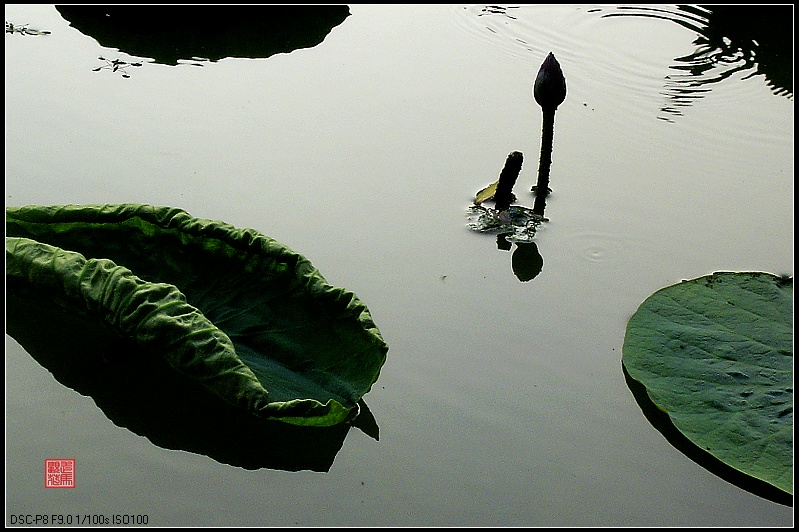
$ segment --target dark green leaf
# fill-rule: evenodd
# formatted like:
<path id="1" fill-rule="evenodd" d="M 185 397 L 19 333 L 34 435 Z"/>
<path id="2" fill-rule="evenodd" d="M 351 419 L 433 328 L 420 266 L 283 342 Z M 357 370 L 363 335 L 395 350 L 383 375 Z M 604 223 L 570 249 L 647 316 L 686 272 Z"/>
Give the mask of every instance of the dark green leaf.
<path id="1" fill-rule="evenodd" d="M 663 288 L 649 297 L 629 320 L 623 350 L 623 363 L 630 376 L 644 385 L 653 403 L 668 414 L 677 429 L 695 444 L 731 467 L 792 494 L 793 461 L 792 414 L 793 397 L 792 382 L 793 336 L 792 323 L 792 282 L 781 277 L 759 272 L 721 272 Z"/>
<path id="2" fill-rule="evenodd" d="M 308 260 L 279 243 L 251 229 L 237 229 L 225 223 L 198 219 L 177 208 L 130 205 L 28 207 L 7 209 L 7 279 L 9 288 L 43 293 L 65 305 L 103 320 L 120 335 L 134 337 L 139 343 L 161 353 L 175 369 L 189 375 L 225 399 L 263 417 L 303 425 L 332 425 L 345 420 L 377 379 L 388 350 L 365 305 L 351 292 L 329 285 Z"/>

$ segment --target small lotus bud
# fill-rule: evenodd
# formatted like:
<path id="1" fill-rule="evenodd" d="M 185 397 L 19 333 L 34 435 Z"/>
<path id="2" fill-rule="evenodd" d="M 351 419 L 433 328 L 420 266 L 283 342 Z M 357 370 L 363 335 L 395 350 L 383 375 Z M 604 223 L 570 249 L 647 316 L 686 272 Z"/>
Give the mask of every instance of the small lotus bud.
<path id="1" fill-rule="evenodd" d="M 566 81 L 560 66 L 552 52 L 550 52 L 542 64 L 535 80 L 533 92 L 535 100 L 542 108 L 555 110 L 565 100 L 566 94 Z"/>

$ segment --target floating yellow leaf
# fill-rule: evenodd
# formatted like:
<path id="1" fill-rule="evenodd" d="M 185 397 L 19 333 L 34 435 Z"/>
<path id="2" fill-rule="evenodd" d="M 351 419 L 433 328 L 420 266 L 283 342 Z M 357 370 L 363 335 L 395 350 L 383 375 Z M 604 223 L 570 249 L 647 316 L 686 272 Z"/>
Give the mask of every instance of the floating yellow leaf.
<path id="1" fill-rule="evenodd" d="M 491 184 L 479 191 L 476 195 L 474 202 L 475 205 L 479 205 L 484 202 L 493 198 L 495 194 L 498 185 L 498 181 Z"/>

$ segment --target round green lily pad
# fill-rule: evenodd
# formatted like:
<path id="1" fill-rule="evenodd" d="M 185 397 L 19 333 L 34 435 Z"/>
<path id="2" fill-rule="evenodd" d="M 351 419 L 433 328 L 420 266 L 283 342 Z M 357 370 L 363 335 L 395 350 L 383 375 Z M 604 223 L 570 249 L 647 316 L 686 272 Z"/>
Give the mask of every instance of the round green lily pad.
<path id="1" fill-rule="evenodd" d="M 759 272 L 719 272 L 663 288 L 645 300 L 628 322 L 623 349 L 623 364 L 629 375 L 644 386 L 652 402 L 669 416 L 676 428 L 692 442 L 726 464 L 750 476 L 764 481 L 788 493 L 793 491 L 793 391 L 792 387 L 793 345 L 793 318 L 792 279 Z"/>

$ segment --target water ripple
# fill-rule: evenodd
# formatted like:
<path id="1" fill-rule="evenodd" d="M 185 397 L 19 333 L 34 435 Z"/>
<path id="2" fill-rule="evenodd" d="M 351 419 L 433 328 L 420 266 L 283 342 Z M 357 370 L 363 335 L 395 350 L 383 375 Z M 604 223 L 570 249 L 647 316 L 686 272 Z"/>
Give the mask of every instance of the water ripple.
<path id="1" fill-rule="evenodd" d="M 706 96 L 714 86 L 729 79 L 743 80 L 761 76 L 775 95 L 792 98 L 792 17 L 783 17 L 781 9 L 790 10 L 791 6 L 653 6 L 528 5 L 524 6 L 473 6 L 457 8 L 457 23 L 464 31 L 495 46 L 502 52 L 537 66 L 550 51 L 555 53 L 570 83 L 570 93 L 587 102 L 592 97 L 572 88 L 591 86 L 596 91 L 609 90 L 626 97 L 633 91 L 634 99 L 626 98 L 624 112 L 639 116 L 656 114 L 657 119 L 673 122 L 698 100 Z M 634 26 L 624 22 L 634 18 L 640 22 Z M 652 20 L 649 24 L 640 24 L 646 19 Z"/>

